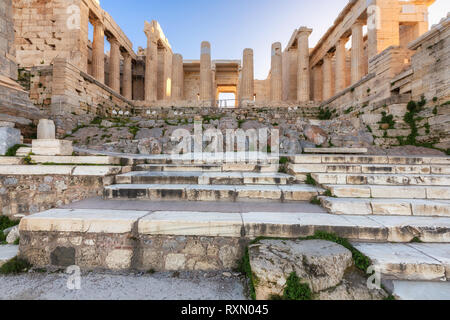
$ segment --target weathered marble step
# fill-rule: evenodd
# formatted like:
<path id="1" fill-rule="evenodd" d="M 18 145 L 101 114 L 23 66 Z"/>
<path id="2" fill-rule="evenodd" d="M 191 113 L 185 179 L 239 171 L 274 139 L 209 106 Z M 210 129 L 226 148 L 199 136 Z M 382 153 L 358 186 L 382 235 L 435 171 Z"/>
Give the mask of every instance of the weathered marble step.
<path id="1" fill-rule="evenodd" d="M 406 199 L 421 199 L 444 200 L 450 200 L 450 187 L 446 186 L 397 186 L 375 185 L 323 185 L 326 189 L 330 190 L 332 196 L 340 198 L 382 198 L 393 199 L 397 198 Z"/>
<path id="2" fill-rule="evenodd" d="M 312 173 L 312 176 L 318 184 L 335 184 L 342 185 L 346 184 L 355 185 L 407 185 L 436 186 L 450 186 L 450 175 L 428 175 L 406 174 L 346 174 L 318 173 Z"/>
<path id="3" fill-rule="evenodd" d="M 132 172 L 116 176 L 116 184 L 188 184 L 211 185 L 244 185 L 248 184 L 267 185 L 285 185 L 289 182 L 293 181 L 293 177 L 289 175 L 280 173 L 263 173 L 241 172 L 141 172 Z"/>
<path id="4" fill-rule="evenodd" d="M 154 164 L 140 164 L 134 167 L 135 171 L 139 171 L 162 172 L 193 172 L 191 171 L 198 172 L 221 172 L 223 168 L 219 165 L 197 165 L 187 164 L 183 165 L 169 164 L 164 165 Z"/>
<path id="5" fill-rule="evenodd" d="M 406 199 L 383 199 L 345 198 L 320 197 L 322 206 L 327 209 L 330 213 L 336 214 L 353 215 L 381 215 L 414 216 L 435 216 L 450 217 L 450 200 L 428 200 Z"/>
<path id="6" fill-rule="evenodd" d="M 132 199 L 163 200 L 211 201 L 232 201 L 250 199 L 260 200 L 287 201 L 308 201 L 322 193 L 323 189 L 305 185 L 291 185 L 287 186 L 283 185 L 247 185 L 243 186 L 225 185 L 214 185 L 162 184 L 119 184 L 110 186 L 104 188 L 104 199 Z"/>
<path id="7" fill-rule="evenodd" d="M 289 164 L 288 168 L 291 172 L 296 174 L 317 173 L 342 173 L 357 174 L 361 173 L 366 174 L 431 174 L 446 175 L 450 174 L 450 166 L 436 165 L 407 165 L 379 164 L 375 165 L 363 164 Z"/>
<path id="8" fill-rule="evenodd" d="M 54 209 L 36 214 L 23 218 L 19 226 L 20 232 L 69 232 L 89 234 L 97 233 L 110 234 L 123 234 L 136 231 L 138 235 L 153 235 L 223 237 L 233 237 L 253 239 L 259 237 L 297 238 L 312 235 L 317 231 L 325 231 L 335 233 L 340 236 L 355 241 L 366 241 L 408 243 L 415 237 L 426 243 L 443 243 L 450 242 L 450 218 L 366 216 L 337 216 L 324 213 L 290 212 L 246 212 L 240 213 L 180 211 L 153 211 L 80 209 Z"/>
<path id="9" fill-rule="evenodd" d="M 289 157 L 291 163 L 298 164 L 375 164 L 382 164 L 405 165 L 450 165 L 450 157 L 447 156 L 437 157 L 391 156 L 360 155 L 298 155 Z"/>
<path id="10" fill-rule="evenodd" d="M 303 153 L 312 154 L 365 154 L 368 152 L 367 148 L 305 148 Z"/>
<path id="11" fill-rule="evenodd" d="M 180 172 L 192 171 L 203 172 L 278 172 L 279 168 L 278 164 L 261 165 L 253 164 L 239 163 L 234 164 L 170 164 L 166 164 L 162 165 L 158 164 L 140 164 L 135 166 L 135 171 L 153 171 Z"/>
<path id="12" fill-rule="evenodd" d="M 443 281 L 450 280 L 450 244 L 435 243 L 423 244 L 416 243 L 412 244 L 373 243 L 353 243 L 354 247 L 371 259 L 374 266 L 382 275 L 382 279 L 407 280 L 434 281 Z"/>
<path id="13" fill-rule="evenodd" d="M 156 155 L 129 155 L 125 157 L 138 163 L 157 164 L 221 164 L 225 163 L 246 164 L 279 164 L 279 156 L 265 153 L 255 152 L 238 152 L 234 153 L 205 153 L 177 155 L 166 154 Z"/>
<path id="14" fill-rule="evenodd" d="M 83 164 L 104 165 L 121 165 L 121 159 L 117 157 L 103 156 L 42 156 L 32 155 L 31 160 L 35 163 L 41 164 L 44 163 L 67 164 Z"/>
<path id="15" fill-rule="evenodd" d="M 0 165 L 20 165 L 24 163 L 24 159 L 21 157 L 14 157 L 0 156 Z"/>
<path id="16" fill-rule="evenodd" d="M 414 301 L 419 300 L 427 300 L 434 301 L 441 300 L 446 301 L 450 300 L 450 281 L 443 282 L 423 281 L 414 281 L 398 280 L 394 280 L 389 284 L 385 284 L 389 291 L 395 296 L 397 300 L 410 300 Z"/>
<path id="17" fill-rule="evenodd" d="M 0 266 L 1 266 L 8 261 L 16 256 L 18 253 L 19 246 L 15 245 L 0 245 Z"/>

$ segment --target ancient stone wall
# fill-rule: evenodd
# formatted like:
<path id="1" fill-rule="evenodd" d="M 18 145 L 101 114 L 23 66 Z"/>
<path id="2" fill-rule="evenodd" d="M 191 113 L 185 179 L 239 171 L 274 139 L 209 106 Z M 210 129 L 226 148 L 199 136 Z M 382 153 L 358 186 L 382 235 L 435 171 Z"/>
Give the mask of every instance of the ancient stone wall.
<path id="1" fill-rule="evenodd" d="M 12 0 L 5 0 L 0 3 L 0 75 L 13 79 L 17 79 L 17 66 L 15 62 L 14 29 L 12 17 Z"/>
<path id="2" fill-rule="evenodd" d="M 0 175 L 0 202 L 1 214 L 6 216 L 23 215 L 29 215 L 84 199 L 101 195 L 103 191 L 103 187 L 106 180 L 102 177 L 59 175 L 9 175 Z"/>
<path id="3" fill-rule="evenodd" d="M 155 236 L 136 234 L 132 232 L 120 233 L 52 232 L 37 232 L 21 231 L 21 256 L 25 258 L 36 267 L 61 266 L 77 265 L 84 270 L 106 269 L 115 270 L 124 270 L 131 269 L 147 271 L 183 271 L 206 270 L 217 271 L 234 270 L 243 255 L 244 249 L 249 241 L 238 238 L 215 237 L 177 236 Z"/>
<path id="4" fill-rule="evenodd" d="M 31 69 L 31 79 L 30 96 L 34 103 L 56 115 L 64 112 L 68 113 L 83 114 L 89 113 L 103 115 L 112 114 L 112 110 L 123 111 L 121 112 L 131 111 L 132 107 L 132 103 L 116 92 L 107 86 L 97 81 L 91 76 L 81 71 L 75 66 L 63 59 L 55 58 L 52 66 L 35 67 Z"/>
<path id="5" fill-rule="evenodd" d="M 426 99 L 430 100 L 436 97 L 442 102 L 450 101 L 450 15 L 440 23 L 435 26 L 428 32 L 411 43 L 409 48 L 415 50 L 414 54 L 411 61 L 411 67 L 413 74 L 411 81 L 411 90 L 413 99 L 418 100 L 423 94 Z"/>

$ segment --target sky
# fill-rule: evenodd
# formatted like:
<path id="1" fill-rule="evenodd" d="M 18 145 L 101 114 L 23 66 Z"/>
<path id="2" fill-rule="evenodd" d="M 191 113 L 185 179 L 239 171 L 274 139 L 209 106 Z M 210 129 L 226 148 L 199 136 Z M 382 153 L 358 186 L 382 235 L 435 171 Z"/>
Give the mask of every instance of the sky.
<path id="1" fill-rule="evenodd" d="M 250 48 L 254 49 L 255 78 L 260 79 L 266 78 L 270 68 L 270 56 L 271 44 L 275 42 L 281 42 L 284 49 L 295 29 L 301 26 L 307 26 L 313 29 L 310 39 L 310 47 L 314 46 L 331 25 L 348 2 L 347 0 L 219 0 L 100 0 L 101 5 L 114 19 L 132 42 L 136 52 L 139 46 L 146 48 L 146 37 L 143 31 L 145 21 L 157 20 L 161 26 L 172 47 L 174 53 L 181 53 L 184 59 L 200 59 L 200 45 L 203 40 L 211 42 L 212 59 L 242 59 L 242 53 L 245 48 Z M 430 26 L 439 22 L 450 10 L 450 0 L 437 0 L 430 8 Z"/>

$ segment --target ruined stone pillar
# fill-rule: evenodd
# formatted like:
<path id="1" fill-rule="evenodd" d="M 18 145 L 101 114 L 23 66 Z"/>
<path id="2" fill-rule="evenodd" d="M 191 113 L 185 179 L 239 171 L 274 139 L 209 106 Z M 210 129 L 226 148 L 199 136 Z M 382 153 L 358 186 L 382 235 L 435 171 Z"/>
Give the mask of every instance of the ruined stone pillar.
<path id="1" fill-rule="evenodd" d="M 243 55 L 242 77 L 241 84 L 241 100 L 253 100 L 254 90 L 254 57 L 253 50 L 248 48 L 244 50 Z"/>
<path id="2" fill-rule="evenodd" d="M 101 21 L 95 19 L 93 23 L 94 31 L 92 49 L 92 74 L 95 79 L 102 83 L 106 82 L 105 81 L 105 72 L 104 49 L 104 27 Z"/>
<path id="3" fill-rule="evenodd" d="M 335 87 L 336 93 L 340 92 L 346 88 L 346 50 L 345 45 L 348 40 L 349 39 L 340 38 L 342 39 L 339 39 L 336 45 L 336 50 L 335 57 L 336 61 L 335 70 Z"/>
<path id="4" fill-rule="evenodd" d="M 308 40 L 309 36 L 312 32 L 312 30 L 302 26 L 299 30 L 297 39 L 298 43 L 298 58 L 297 81 L 297 102 L 306 102 L 310 101 L 310 85 L 309 48 L 309 44 Z"/>
<path id="5" fill-rule="evenodd" d="M 205 101 L 212 101 L 212 74 L 211 69 L 211 47 L 209 42 L 204 41 L 201 44 L 200 73 L 200 100 Z"/>
<path id="6" fill-rule="evenodd" d="M 282 50 L 280 42 L 277 42 L 272 45 L 271 60 L 271 88 L 270 93 L 271 101 L 282 101 Z"/>
<path id="7" fill-rule="evenodd" d="M 333 55 L 332 53 L 328 53 L 324 56 L 323 61 L 323 65 L 322 69 L 323 75 L 323 100 L 325 101 L 329 99 L 334 95 L 333 88 L 332 64 L 332 59 Z"/>
<path id="8" fill-rule="evenodd" d="M 172 58 L 172 65 L 173 63 L 172 70 L 172 100 L 177 101 L 183 100 L 184 82 L 184 78 L 183 59 L 182 55 L 178 54 L 174 54 Z"/>
<path id="9" fill-rule="evenodd" d="M 120 47 L 119 43 L 116 38 L 111 38 L 110 40 L 109 38 L 110 46 L 110 50 L 109 73 L 109 87 L 115 91 L 119 93 L 120 93 Z"/>
<path id="10" fill-rule="evenodd" d="M 131 101 L 132 99 L 132 59 L 131 55 L 127 52 L 125 52 L 124 55 L 123 79 L 123 96 Z"/>
<path id="11" fill-rule="evenodd" d="M 368 7 L 367 12 L 368 48 L 368 59 L 370 59 L 384 50 L 391 46 L 400 46 L 400 21 L 401 5 L 399 1 L 385 0 L 372 0 L 372 4 Z"/>
<path id="12" fill-rule="evenodd" d="M 146 33 L 147 39 L 146 62 L 145 77 L 145 102 L 152 102 L 157 100 L 157 92 L 158 58 L 158 38 L 153 27 L 147 22 L 144 31 Z"/>
<path id="13" fill-rule="evenodd" d="M 363 22 L 358 21 L 353 24 L 351 29 L 352 33 L 352 39 L 351 62 L 351 83 L 352 85 L 358 82 L 363 76 L 364 64 L 363 57 L 364 59 L 363 36 Z"/>

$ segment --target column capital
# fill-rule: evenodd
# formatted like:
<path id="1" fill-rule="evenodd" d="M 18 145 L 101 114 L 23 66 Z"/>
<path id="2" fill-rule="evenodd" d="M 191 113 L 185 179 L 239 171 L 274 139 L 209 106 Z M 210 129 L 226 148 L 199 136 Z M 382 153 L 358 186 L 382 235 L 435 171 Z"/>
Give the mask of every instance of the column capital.
<path id="1" fill-rule="evenodd" d="M 304 36 L 308 37 L 312 32 L 314 30 L 303 26 L 301 27 L 297 30 L 297 38 L 302 37 L 306 37 Z"/>
<path id="2" fill-rule="evenodd" d="M 357 19 L 352 25 L 351 27 L 352 29 L 356 27 L 363 27 L 365 25 L 365 21 L 361 20 L 362 19 Z"/>
<path id="3" fill-rule="evenodd" d="M 103 29 L 104 25 L 103 23 L 100 19 L 96 18 L 92 20 L 91 24 L 95 27 L 102 27 Z"/>
<path id="4" fill-rule="evenodd" d="M 333 52 L 327 52 L 324 56 L 324 60 L 327 59 L 331 59 L 333 58 L 334 54 Z"/>
<path id="5" fill-rule="evenodd" d="M 159 31 L 155 29 L 155 27 L 150 23 L 146 21 L 145 23 L 144 32 L 149 40 L 155 42 L 160 38 Z"/>
<path id="6" fill-rule="evenodd" d="M 119 41 L 114 37 L 112 36 L 107 38 L 111 45 L 119 45 Z"/>

